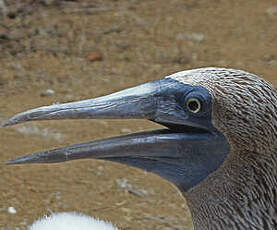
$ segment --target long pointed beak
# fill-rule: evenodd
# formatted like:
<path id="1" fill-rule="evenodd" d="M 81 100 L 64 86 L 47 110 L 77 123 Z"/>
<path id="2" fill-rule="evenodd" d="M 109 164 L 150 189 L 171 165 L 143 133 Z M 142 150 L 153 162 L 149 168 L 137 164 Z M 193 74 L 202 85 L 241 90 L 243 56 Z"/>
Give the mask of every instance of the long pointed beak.
<path id="1" fill-rule="evenodd" d="M 7 164 L 46 163 L 53 163 L 86 158 L 103 159 L 122 163 L 147 170 L 156 173 L 186 190 L 196 184 L 217 168 L 222 163 L 229 151 L 229 144 L 225 137 L 214 128 L 211 121 L 211 97 L 207 89 L 184 84 L 172 79 L 167 78 L 162 80 L 148 83 L 112 94 L 98 98 L 69 103 L 41 107 L 18 114 L 3 123 L 2 127 L 35 120 L 105 118 L 130 118 L 147 119 L 162 124 L 170 129 L 139 133 L 80 144 L 21 157 L 7 162 Z M 194 116 L 185 109 L 185 99 L 189 94 L 198 95 L 203 99 L 202 107 L 204 111 L 202 116 Z"/>
<path id="2" fill-rule="evenodd" d="M 182 148 L 192 148 L 194 144 L 198 143 L 197 148 L 201 149 L 206 142 L 212 135 L 207 133 L 200 139 L 198 134 L 174 133 L 167 129 L 162 129 L 160 130 L 136 133 L 123 136 L 104 139 L 70 146 L 33 154 L 31 154 L 8 161 L 6 164 L 46 163 L 55 163 L 80 159 L 88 159 L 86 158 L 100 159 L 116 161 L 123 161 L 127 159 L 152 159 L 154 162 L 162 159 L 170 160 L 168 159 L 181 159 L 184 157 L 182 153 Z M 206 145 L 205 151 L 212 150 L 208 148 L 214 148 L 216 143 Z M 220 136 L 214 139 L 220 139 Z"/>
<path id="3" fill-rule="evenodd" d="M 153 119 L 155 114 L 156 100 L 156 95 L 158 94 L 160 81 L 148 83 L 105 96 L 93 99 L 84 100 L 76 102 L 61 104 L 56 104 L 49 106 L 45 106 L 30 110 L 16 115 L 10 119 L 2 123 L 3 127 L 29 121 L 40 120 L 77 119 L 87 119 L 85 118 L 102 119 L 108 118 L 119 119 L 132 118 Z"/>
<path id="4" fill-rule="evenodd" d="M 106 160 L 125 164 L 152 172 L 172 182 L 183 191 L 187 191 L 202 180 L 221 165 L 229 151 L 229 147 L 228 143 L 223 135 L 215 135 L 207 133 L 200 134 L 198 133 L 175 133 L 168 129 L 138 133 L 79 144 L 66 147 L 28 155 L 16 158 L 7 162 L 6 165 L 15 164 L 46 163 L 55 163 L 80 159 L 95 159 Z"/>

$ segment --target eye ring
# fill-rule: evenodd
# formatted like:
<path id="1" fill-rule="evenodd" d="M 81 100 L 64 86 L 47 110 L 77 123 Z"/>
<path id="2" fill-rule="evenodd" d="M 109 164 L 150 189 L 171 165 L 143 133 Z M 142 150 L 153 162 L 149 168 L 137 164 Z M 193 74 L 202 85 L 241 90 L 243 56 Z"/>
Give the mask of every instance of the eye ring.
<path id="1" fill-rule="evenodd" d="M 200 100 L 199 99 L 195 97 L 192 97 L 188 99 L 186 103 L 187 110 L 190 111 L 190 112 L 195 114 L 200 112 L 202 108 L 202 104 Z"/>

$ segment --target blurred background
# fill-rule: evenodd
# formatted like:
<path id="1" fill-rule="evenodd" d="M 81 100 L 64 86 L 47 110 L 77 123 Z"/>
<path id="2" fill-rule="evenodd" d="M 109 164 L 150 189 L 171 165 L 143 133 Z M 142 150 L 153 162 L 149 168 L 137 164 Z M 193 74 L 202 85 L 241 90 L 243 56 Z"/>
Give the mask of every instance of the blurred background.
<path id="1" fill-rule="evenodd" d="M 259 75 L 277 85 L 277 6 L 276 0 L 143 0 L 10 0 L 0 0 L 0 122 L 16 113 L 35 107 L 48 104 L 65 102 L 99 96 L 142 83 L 162 78 L 167 75 L 182 70 L 206 66 L 216 66 L 242 69 Z M 155 128 L 158 126 L 145 121 L 76 120 L 70 121 L 33 122 L 0 130 L 0 230 L 20 230 L 42 215 L 62 211 L 79 211 L 111 221 L 124 230 L 161 230 L 192 230 L 192 225 L 186 203 L 173 186 L 154 175 L 125 166 L 100 161 L 86 160 L 53 165 L 11 166 L 4 166 L 3 162 L 20 155 L 101 138 Z"/>

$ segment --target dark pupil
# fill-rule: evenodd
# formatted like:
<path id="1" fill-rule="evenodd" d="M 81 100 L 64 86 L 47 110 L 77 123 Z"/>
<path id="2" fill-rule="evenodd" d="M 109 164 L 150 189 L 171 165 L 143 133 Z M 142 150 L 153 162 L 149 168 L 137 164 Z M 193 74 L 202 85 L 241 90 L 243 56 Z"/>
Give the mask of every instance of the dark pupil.
<path id="1" fill-rule="evenodd" d="M 188 106 L 191 111 L 197 111 L 199 109 L 199 105 L 196 101 L 193 101 L 189 102 Z"/>

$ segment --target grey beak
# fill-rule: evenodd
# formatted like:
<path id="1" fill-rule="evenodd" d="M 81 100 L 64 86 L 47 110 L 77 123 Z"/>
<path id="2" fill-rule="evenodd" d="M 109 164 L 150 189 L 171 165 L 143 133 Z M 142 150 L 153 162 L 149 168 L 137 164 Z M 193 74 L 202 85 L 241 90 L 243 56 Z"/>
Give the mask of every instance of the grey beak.
<path id="1" fill-rule="evenodd" d="M 229 145 L 225 137 L 212 126 L 211 117 L 211 97 L 207 89 L 184 84 L 172 79 L 167 78 L 162 80 L 148 83 L 112 94 L 107 96 L 75 102 L 41 107 L 18 114 L 3 123 L 2 126 L 7 126 L 34 120 L 83 119 L 91 118 L 96 119 L 112 118 L 121 119 L 125 118 L 147 119 L 163 125 L 170 129 L 139 133 L 80 144 L 29 155 L 13 159 L 5 164 L 46 163 L 53 163 L 86 158 L 103 159 L 123 163 L 155 173 L 174 183 L 185 190 L 196 184 L 217 168 L 222 163 L 229 151 Z M 190 95 L 201 98 L 203 111 L 201 116 L 196 116 L 186 110 L 185 101 Z"/>
<path id="2" fill-rule="evenodd" d="M 159 82 L 153 82 L 131 88 L 122 91 L 98 98 L 63 104 L 57 104 L 49 106 L 45 106 L 27 111 L 16 115 L 2 124 L 3 127 L 29 121 L 39 120 L 78 119 L 85 119 L 89 118 L 98 119 L 103 119 L 107 118 L 120 119 L 132 118 L 137 119 L 139 118 L 144 119 L 153 119 L 155 115 L 156 99 L 156 95 L 158 94 L 159 86 Z"/>

